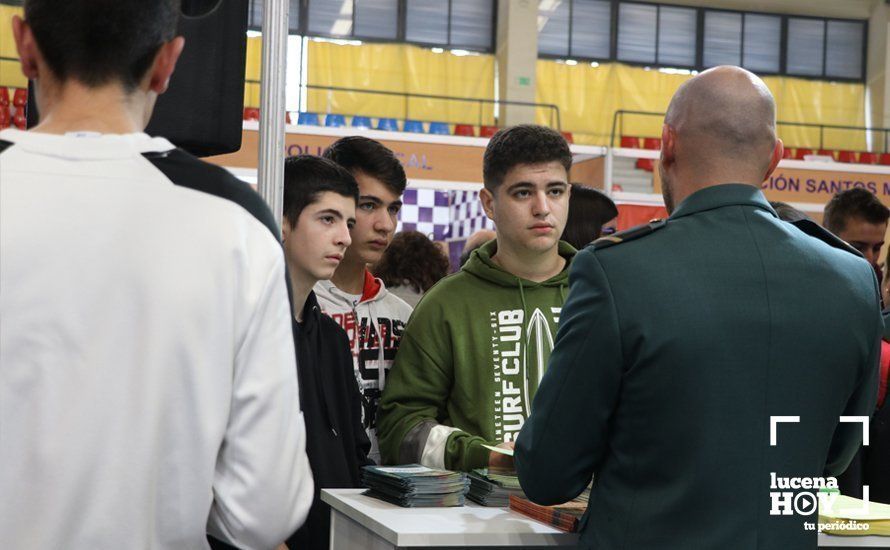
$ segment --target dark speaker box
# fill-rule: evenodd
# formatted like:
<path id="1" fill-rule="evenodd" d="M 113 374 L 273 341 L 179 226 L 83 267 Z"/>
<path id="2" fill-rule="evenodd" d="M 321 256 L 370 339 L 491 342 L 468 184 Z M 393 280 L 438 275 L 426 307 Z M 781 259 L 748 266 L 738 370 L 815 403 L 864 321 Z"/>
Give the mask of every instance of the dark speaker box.
<path id="1" fill-rule="evenodd" d="M 149 135 L 165 137 L 173 143 L 197 156 L 207 156 L 235 152 L 241 148 L 248 0 L 183 0 L 178 34 L 185 37 L 185 46 L 167 91 L 159 97 L 146 131 Z M 34 97 L 33 84 L 29 82 L 29 96 L 27 114 L 29 128 L 37 125 L 39 118 Z"/>
<path id="2" fill-rule="evenodd" d="M 166 93 L 159 97 L 146 133 L 165 137 L 178 146 L 198 156 L 207 156 L 237 151 L 241 148 L 248 9 L 248 0 L 182 0 L 183 15 L 180 20 L 178 34 L 185 37 L 185 47 Z"/>

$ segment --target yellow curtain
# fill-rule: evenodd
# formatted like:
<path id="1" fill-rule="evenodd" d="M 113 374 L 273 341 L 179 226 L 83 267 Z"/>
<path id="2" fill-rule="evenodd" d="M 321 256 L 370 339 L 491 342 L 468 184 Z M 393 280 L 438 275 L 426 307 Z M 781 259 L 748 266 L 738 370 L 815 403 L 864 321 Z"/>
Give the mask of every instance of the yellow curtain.
<path id="1" fill-rule="evenodd" d="M 607 145 L 611 132 L 614 114 L 618 109 L 664 113 L 673 94 L 690 75 L 672 74 L 614 63 L 593 66 L 583 63 L 572 65 L 540 59 L 537 64 L 537 102 L 559 105 L 563 130 L 572 132 L 576 143 Z M 865 126 L 865 90 L 862 84 L 839 83 L 782 77 L 766 77 L 765 81 L 776 98 L 778 119 L 782 121 L 857 126 Z M 616 129 L 616 135 L 660 137 L 662 116 L 624 115 L 622 127 Z M 864 150 L 866 144 L 864 131 L 825 130 L 823 148 Z M 819 148 L 819 129 L 779 126 L 779 136 L 791 147 Z M 539 123 L 548 124 L 550 112 L 540 107 L 536 116 Z"/>
<path id="2" fill-rule="evenodd" d="M 570 65 L 548 60 L 538 60 L 537 65 L 537 85 L 536 94 L 537 102 L 555 104 L 560 108 L 562 130 L 572 132 L 576 143 L 607 145 L 611 131 L 615 110 L 628 110 L 664 112 L 674 92 L 689 76 L 667 74 L 654 70 L 646 70 L 618 64 L 603 64 L 595 67 L 585 63 Z M 638 136 L 660 136 L 661 117 L 624 115 L 622 134 Z M 537 121 L 543 125 L 549 122 L 549 109 L 538 108 Z"/>
<path id="3" fill-rule="evenodd" d="M 813 123 L 830 125 L 865 126 L 865 87 L 861 84 L 839 83 L 824 81 L 815 81 L 785 77 L 768 77 L 763 79 L 774 95 L 777 105 L 777 117 L 779 121 Z M 838 130 L 825 129 L 821 147 L 828 149 L 843 149 L 861 151 L 866 149 L 865 131 Z M 788 147 L 804 147 L 814 149 L 820 148 L 820 129 L 779 125 L 778 129 L 779 135 Z"/>
<path id="4" fill-rule="evenodd" d="M 247 46 L 245 68 L 244 106 L 258 108 L 260 104 L 260 86 L 259 82 L 261 74 L 261 62 L 262 38 L 258 36 L 247 38 Z"/>
<path id="5" fill-rule="evenodd" d="M 15 47 L 12 30 L 12 19 L 13 15 L 17 15 L 21 16 L 23 11 L 20 6 L 13 6 L 0 4 L 0 57 L 16 59 L 19 57 Z M 0 60 L 0 86 L 9 87 L 23 88 L 27 87 L 27 80 L 21 72 L 20 66 L 18 61 Z"/>
<path id="6" fill-rule="evenodd" d="M 308 84 L 313 85 L 457 97 L 494 99 L 494 57 L 490 55 L 456 56 L 447 52 L 435 53 L 430 50 L 405 44 L 377 44 L 347 45 L 311 40 L 308 46 Z M 491 104 L 450 100 L 408 99 L 403 97 L 361 92 L 338 92 L 323 90 L 308 90 L 308 110 L 321 113 L 332 113 L 474 124 L 494 124 L 494 110 Z"/>

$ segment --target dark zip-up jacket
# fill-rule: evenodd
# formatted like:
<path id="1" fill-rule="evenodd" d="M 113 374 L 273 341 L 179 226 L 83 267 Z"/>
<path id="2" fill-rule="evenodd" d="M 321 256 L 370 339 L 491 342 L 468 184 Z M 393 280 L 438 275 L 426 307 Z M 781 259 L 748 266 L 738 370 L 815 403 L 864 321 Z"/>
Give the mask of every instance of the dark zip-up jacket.
<path id="1" fill-rule="evenodd" d="M 371 445 L 361 421 L 361 398 L 355 377 L 351 352 L 346 332 L 331 318 L 321 313 L 315 293 L 311 291 L 303 308 L 302 322 L 293 321 L 294 336 L 296 344 L 301 407 L 304 414 L 307 436 L 307 452 L 315 483 L 315 496 L 306 523 L 287 540 L 288 548 L 313 549 L 325 549 L 329 548 L 330 508 L 320 500 L 320 490 L 327 488 L 360 488 L 360 467 L 372 463 L 367 456 Z"/>

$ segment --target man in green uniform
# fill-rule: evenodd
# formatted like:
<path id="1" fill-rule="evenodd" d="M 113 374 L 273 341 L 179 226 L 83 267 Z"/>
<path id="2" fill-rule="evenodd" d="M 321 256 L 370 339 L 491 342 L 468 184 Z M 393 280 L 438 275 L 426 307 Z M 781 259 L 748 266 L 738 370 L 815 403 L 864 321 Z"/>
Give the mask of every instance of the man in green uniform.
<path id="1" fill-rule="evenodd" d="M 790 549 L 816 547 L 816 531 L 803 523 L 816 521 L 810 491 L 799 487 L 842 472 L 861 443 L 862 423 L 840 421 L 839 416 L 869 416 L 874 410 L 881 322 L 875 274 L 866 261 L 780 221 L 758 188 L 782 157 L 783 148 L 775 133 L 775 103 L 767 87 L 757 76 L 736 67 L 717 67 L 687 81 L 674 96 L 665 119 L 660 167 L 669 219 L 598 240 L 576 256 L 570 274 L 570 292 L 548 368 L 516 444 L 516 466 L 525 493 L 537 503 L 552 504 L 574 498 L 593 480 L 589 509 L 581 523 L 581 547 L 644 549 Z"/>
<path id="2" fill-rule="evenodd" d="M 530 411 L 532 398 L 545 369 L 555 338 L 560 311 L 568 290 L 568 266 L 576 249 L 559 240 L 566 224 L 570 192 L 568 178 L 572 157 L 568 144 L 558 132 L 541 126 L 521 125 L 501 130 L 490 140 L 483 162 L 485 188 L 479 193 L 483 208 L 496 225 L 496 238 L 474 251 L 460 272 L 444 279 L 425 294 L 410 318 L 379 406 L 378 421 L 381 454 L 385 463 L 421 463 L 427 466 L 465 471 L 499 464 L 504 455 L 491 452 L 482 445 L 512 445 Z"/>

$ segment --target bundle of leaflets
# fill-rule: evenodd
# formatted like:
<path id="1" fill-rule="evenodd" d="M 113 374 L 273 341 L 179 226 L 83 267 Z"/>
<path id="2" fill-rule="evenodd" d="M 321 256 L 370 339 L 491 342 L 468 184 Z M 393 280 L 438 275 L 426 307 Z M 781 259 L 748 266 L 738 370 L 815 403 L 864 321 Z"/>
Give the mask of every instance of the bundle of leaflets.
<path id="1" fill-rule="evenodd" d="M 577 531 L 580 519 L 588 507 L 589 493 L 586 489 L 582 495 L 568 502 L 553 506 L 544 506 L 533 503 L 527 499 L 514 495 L 509 496 L 509 506 L 511 510 L 531 518 L 548 524 L 560 530 L 567 532 L 573 532 Z"/>
<path id="2" fill-rule="evenodd" d="M 482 506 L 499 507 L 507 507 L 509 503 L 509 497 L 513 495 L 525 497 L 515 472 L 496 473 L 488 469 L 476 469 L 469 473 L 470 487 L 467 497 Z"/>
<path id="3" fill-rule="evenodd" d="M 362 482 L 369 489 L 364 494 L 404 507 L 443 507 L 464 506 L 465 496 L 469 488 L 469 481 L 465 473 L 433 469 L 417 464 L 390 467 L 372 466 L 364 466 L 362 473 Z"/>
<path id="4" fill-rule="evenodd" d="M 819 527 L 822 532 L 837 535 L 875 535 L 890 536 L 890 505 L 874 502 L 869 502 L 843 495 L 839 495 L 823 504 L 820 499 L 819 514 Z"/>

